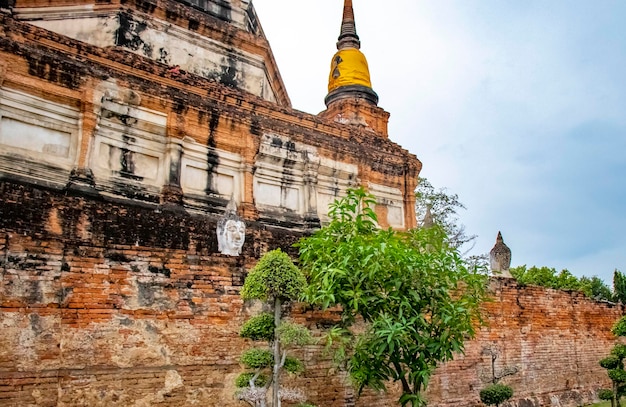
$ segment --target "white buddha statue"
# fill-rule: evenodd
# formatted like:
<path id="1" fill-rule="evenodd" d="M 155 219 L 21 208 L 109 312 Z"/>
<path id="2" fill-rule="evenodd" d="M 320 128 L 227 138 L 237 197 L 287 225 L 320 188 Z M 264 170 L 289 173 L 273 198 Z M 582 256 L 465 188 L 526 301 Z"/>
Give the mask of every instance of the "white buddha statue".
<path id="1" fill-rule="evenodd" d="M 226 212 L 222 218 L 217 222 L 217 231 L 218 249 L 221 254 L 232 256 L 239 256 L 241 253 L 242 247 L 245 241 L 245 231 L 246 227 L 244 222 L 239 218 L 236 212 L 236 205 L 232 198 L 227 207 Z"/>

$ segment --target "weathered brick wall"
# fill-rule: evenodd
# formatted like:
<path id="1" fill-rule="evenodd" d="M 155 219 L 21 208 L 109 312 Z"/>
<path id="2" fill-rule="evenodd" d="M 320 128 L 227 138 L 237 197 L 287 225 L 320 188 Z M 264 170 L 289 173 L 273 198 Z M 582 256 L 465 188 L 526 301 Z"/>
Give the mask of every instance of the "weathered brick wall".
<path id="1" fill-rule="evenodd" d="M 0 404 L 5 405 L 142 405 L 192 405 L 194 400 L 205 405 L 215 405 L 216 400 L 232 400 L 232 383 L 243 342 L 237 336 L 243 316 L 242 303 L 238 294 L 245 274 L 262 252 L 275 247 L 289 248 L 299 235 L 278 230 L 249 229 L 244 253 L 238 258 L 216 255 L 215 221 L 208 217 L 190 215 L 184 212 L 155 211 L 156 207 L 140 207 L 113 202 L 87 200 L 16 184 L 2 183 L 0 242 L 2 275 L 0 290 L 2 335 L 0 339 Z"/>
<path id="2" fill-rule="evenodd" d="M 121 201 L 93 199 L 6 181 L 0 183 L 0 329 L 0 406 L 235 406 L 232 382 L 240 369 L 236 359 L 246 345 L 238 336 L 238 328 L 248 312 L 238 295 L 246 273 L 264 251 L 278 247 L 289 250 L 300 234 L 250 224 L 241 258 L 216 255 L 215 218 Z M 469 343 L 466 354 L 436 371 L 428 394 L 431 406 L 477 406 L 482 375 L 489 372 L 489 358 L 480 354 L 483 346 L 496 342 L 503 350 L 497 366 L 518 366 L 521 372 L 504 380 L 516 390 L 516 406 L 570 405 L 593 398 L 596 389 L 608 383 L 597 361 L 607 353 L 614 341 L 608 329 L 623 312 L 622 307 L 591 301 L 580 294 L 532 287 L 520 287 L 508 280 L 497 279 L 491 284 L 495 300 L 485 305 L 487 325 L 481 329 L 476 340 Z M 356 401 L 343 376 L 335 374 L 330 363 L 314 345 L 301 352 L 309 368 L 299 383 L 316 403 L 328 407 L 392 405 L 395 398 L 368 393 Z M 312 328 L 318 336 L 327 316 L 294 308 L 292 316 Z"/>
<path id="3" fill-rule="evenodd" d="M 157 206 L 113 200 L 93 199 L 6 181 L 0 181 L 0 328 L 0 406 L 181 406 L 186 405 L 235 406 L 233 381 L 241 371 L 237 358 L 246 345 L 237 334 L 247 312 L 239 296 L 245 274 L 265 251 L 278 247 L 295 254 L 292 245 L 302 235 L 252 223 L 248 225 L 246 241 L 242 255 L 237 258 L 216 254 L 215 219 L 209 216 L 192 215 L 182 210 L 173 211 Z M 328 406 L 353 405 L 353 392 L 346 387 L 342 376 L 333 373 L 331 364 L 316 346 L 300 352 L 310 368 L 298 384 L 306 389 L 310 397 Z M 333 317 L 295 310 L 295 317 L 318 333 L 325 319 Z"/>
<path id="4" fill-rule="evenodd" d="M 429 389 L 431 405 L 442 406 L 475 405 L 479 403 L 478 393 L 486 384 L 482 378 L 491 376 L 491 356 L 481 355 L 483 347 L 495 344 L 499 346 L 502 355 L 496 361 L 497 372 L 504 367 L 517 367 L 519 372 L 501 381 L 513 387 L 515 393 L 513 406 L 577 406 L 594 400 L 598 389 L 609 387 L 609 382 L 604 369 L 599 366 L 598 361 L 607 355 L 616 341 L 609 330 L 615 321 L 624 314 L 623 306 L 591 300 L 579 292 L 569 292 L 533 286 L 524 287 L 509 279 L 493 279 L 491 286 L 494 301 L 485 305 L 486 325 L 479 332 L 475 340 L 470 342 L 465 355 L 438 369 Z"/>

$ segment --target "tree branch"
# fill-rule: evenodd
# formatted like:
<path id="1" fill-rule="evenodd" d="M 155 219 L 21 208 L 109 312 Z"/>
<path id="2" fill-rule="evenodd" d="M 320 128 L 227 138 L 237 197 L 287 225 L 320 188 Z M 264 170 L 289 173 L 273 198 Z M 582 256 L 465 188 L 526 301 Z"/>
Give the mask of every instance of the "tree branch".
<path id="1" fill-rule="evenodd" d="M 409 383 L 408 383 L 400 365 L 399 362 L 394 360 L 392 363 L 401 381 L 403 389 L 403 393 L 412 393 Z"/>

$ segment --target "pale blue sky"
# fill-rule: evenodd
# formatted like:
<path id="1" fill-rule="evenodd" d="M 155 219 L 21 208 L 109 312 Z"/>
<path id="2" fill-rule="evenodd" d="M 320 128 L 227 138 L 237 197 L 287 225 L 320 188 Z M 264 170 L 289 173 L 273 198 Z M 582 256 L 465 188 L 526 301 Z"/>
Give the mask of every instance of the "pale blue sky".
<path id="1" fill-rule="evenodd" d="M 577 275 L 599 275 L 610 285 L 614 268 L 626 271 L 626 148 L 626 23 L 626 1 L 552 0 L 535 1 L 471 0 L 396 0 L 384 3 L 371 0 L 354 0 L 357 28 L 370 68 L 374 90 L 380 95 L 380 106 L 391 113 L 390 138 L 417 155 L 424 165 L 422 174 L 434 184 L 458 194 L 468 209 L 461 214 L 469 232 L 480 235 L 474 252 L 489 252 L 500 229 L 513 254 L 513 265 L 534 265 L 568 269 Z M 339 0 L 296 1 L 290 0 L 253 0 L 262 24 L 271 44 L 294 107 L 315 114 L 324 109 L 328 71 L 338 33 L 343 2 Z"/>

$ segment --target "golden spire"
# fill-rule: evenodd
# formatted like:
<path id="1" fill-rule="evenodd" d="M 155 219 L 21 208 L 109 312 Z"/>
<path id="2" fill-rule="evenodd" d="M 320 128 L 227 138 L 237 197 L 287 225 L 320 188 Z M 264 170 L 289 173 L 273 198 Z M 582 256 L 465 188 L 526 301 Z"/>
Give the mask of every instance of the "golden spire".
<path id="1" fill-rule="evenodd" d="M 337 100 L 349 98 L 360 98 L 366 100 L 369 104 L 377 105 L 378 101 L 378 97 L 372 88 L 369 70 L 366 58 L 360 50 L 360 41 L 356 31 L 356 27 L 352 0 L 344 0 L 344 7 L 340 34 L 338 38 L 337 46 L 338 52 L 333 56 L 329 78 L 328 90 L 329 92 L 325 99 L 325 102 L 327 106 Z"/>

